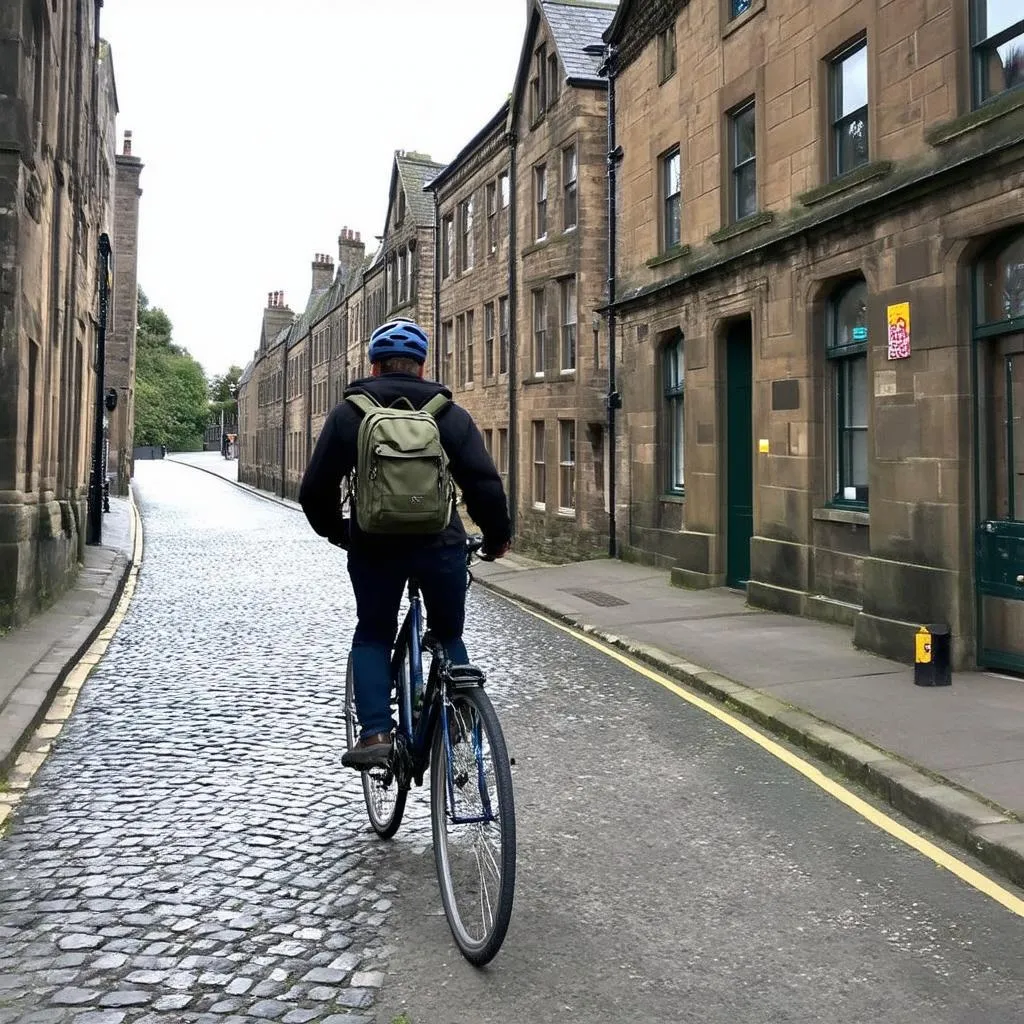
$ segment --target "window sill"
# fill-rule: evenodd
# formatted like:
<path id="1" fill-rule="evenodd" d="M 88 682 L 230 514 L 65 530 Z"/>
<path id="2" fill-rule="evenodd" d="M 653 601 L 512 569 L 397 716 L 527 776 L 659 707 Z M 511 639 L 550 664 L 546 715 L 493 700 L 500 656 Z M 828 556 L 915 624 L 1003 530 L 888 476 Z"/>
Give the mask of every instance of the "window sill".
<path id="1" fill-rule="evenodd" d="M 576 232 L 579 226 L 574 224 L 563 228 L 563 234 L 572 234 Z"/>
<path id="2" fill-rule="evenodd" d="M 568 369 L 564 368 L 560 370 L 560 376 L 564 378 L 575 377 L 576 373 L 575 368 L 570 368 Z"/>
<path id="3" fill-rule="evenodd" d="M 770 211 L 762 211 L 748 216 L 717 231 L 708 236 L 708 240 L 715 244 L 720 244 L 732 238 L 770 224 L 774 221 L 774 213 Z"/>
<path id="4" fill-rule="evenodd" d="M 680 245 L 672 248 L 661 254 L 646 261 L 646 266 L 651 269 L 687 257 L 691 250 L 689 245 Z"/>
<path id="5" fill-rule="evenodd" d="M 520 256 L 524 257 L 541 250 L 551 244 L 551 240 L 547 235 L 543 238 L 535 241 L 522 249 Z"/>
<path id="6" fill-rule="evenodd" d="M 532 506 L 532 510 L 538 512 L 546 512 L 546 504 L 542 502 L 533 502 Z"/>
<path id="7" fill-rule="evenodd" d="M 571 519 L 575 519 L 576 513 L 574 509 L 560 508 L 557 509 L 556 515 L 562 518 Z"/>
<path id="8" fill-rule="evenodd" d="M 1024 108 L 1024 88 L 1018 87 L 987 102 L 969 113 L 934 127 L 926 133 L 926 141 L 934 147 L 941 146 L 1002 117 Z"/>
<path id="9" fill-rule="evenodd" d="M 766 5 L 766 0 L 756 0 L 756 2 L 744 13 L 728 20 L 724 26 L 722 32 L 722 39 L 726 38 L 734 32 L 738 30 L 746 24 L 765 9 Z"/>
<path id="10" fill-rule="evenodd" d="M 870 526 L 870 514 L 866 509 L 850 506 L 830 505 L 812 510 L 812 520 L 823 521 L 861 526 Z"/>
<path id="11" fill-rule="evenodd" d="M 684 492 L 667 492 L 659 495 L 659 500 L 666 503 L 677 504 L 685 504 L 686 497 Z"/>
<path id="12" fill-rule="evenodd" d="M 876 161 L 867 163 L 828 182 L 798 195 L 796 200 L 806 207 L 810 207 L 870 181 L 887 176 L 892 171 L 892 163 L 888 161 Z"/>

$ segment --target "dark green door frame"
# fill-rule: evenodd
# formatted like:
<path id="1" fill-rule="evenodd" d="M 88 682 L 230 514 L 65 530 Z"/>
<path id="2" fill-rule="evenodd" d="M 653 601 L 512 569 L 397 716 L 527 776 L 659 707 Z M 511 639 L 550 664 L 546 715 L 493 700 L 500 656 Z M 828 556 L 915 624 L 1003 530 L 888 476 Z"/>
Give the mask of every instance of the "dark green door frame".
<path id="1" fill-rule="evenodd" d="M 753 445 L 752 328 L 750 318 L 734 322 L 728 327 L 725 343 L 726 385 L 726 585 L 745 588 L 750 576 L 750 545 L 753 534 Z"/>

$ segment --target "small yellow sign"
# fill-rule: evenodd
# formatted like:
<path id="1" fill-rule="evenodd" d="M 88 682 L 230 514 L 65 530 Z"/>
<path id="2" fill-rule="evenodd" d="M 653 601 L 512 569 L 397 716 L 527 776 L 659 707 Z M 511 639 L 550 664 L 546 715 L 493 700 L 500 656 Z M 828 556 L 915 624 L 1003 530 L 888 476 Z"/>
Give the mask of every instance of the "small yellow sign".
<path id="1" fill-rule="evenodd" d="M 909 358 L 911 349 L 910 302 L 887 305 L 888 343 L 888 360 Z"/>
<path id="2" fill-rule="evenodd" d="M 759 453 L 766 454 L 770 452 L 770 446 L 769 439 L 759 439 L 758 446 Z"/>
<path id="3" fill-rule="evenodd" d="M 915 635 L 915 662 L 918 664 L 927 664 L 931 662 L 932 658 L 932 635 L 926 627 L 922 626 Z"/>

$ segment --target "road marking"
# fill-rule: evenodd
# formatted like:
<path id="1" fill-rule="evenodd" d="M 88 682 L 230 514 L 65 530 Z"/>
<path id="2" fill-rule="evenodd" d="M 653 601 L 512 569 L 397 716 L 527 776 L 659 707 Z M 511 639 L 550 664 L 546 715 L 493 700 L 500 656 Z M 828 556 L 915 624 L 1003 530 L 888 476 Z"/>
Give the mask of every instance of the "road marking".
<path id="1" fill-rule="evenodd" d="M 7 818 L 11 815 L 50 751 L 53 740 L 59 735 L 72 713 L 81 690 L 90 674 L 100 662 L 127 613 L 135 590 L 142 559 L 143 543 L 142 522 L 133 497 L 129 493 L 129 509 L 132 522 L 133 547 L 131 568 L 117 605 L 111 617 L 86 650 L 69 670 L 60 688 L 48 708 L 44 719 L 15 761 L 7 781 L 8 790 L 0 795 L 0 836 Z"/>
<path id="2" fill-rule="evenodd" d="M 578 629 L 556 620 L 505 595 L 500 595 L 522 610 L 588 645 L 652 681 L 741 734 L 790 767 L 872 824 L 912 848 L 1018 916 L 1024 917 L 1024 900 L 969 865 L 900 823 L 825 774 L 821 769 L 722 708 L 687 690 L 664 675 Z"/>

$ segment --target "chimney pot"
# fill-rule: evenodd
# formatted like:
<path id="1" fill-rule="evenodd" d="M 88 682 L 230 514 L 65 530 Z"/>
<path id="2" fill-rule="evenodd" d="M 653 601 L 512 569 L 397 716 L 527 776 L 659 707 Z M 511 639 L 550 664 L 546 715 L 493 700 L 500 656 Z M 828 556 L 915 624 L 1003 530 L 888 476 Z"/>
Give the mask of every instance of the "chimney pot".
<path id="1" fill-rule="evenodd" d="M 132 153 L 132 130 L 125 130 L 124 135 L 124 143 L 123 154 L 129 157 Z"/>

